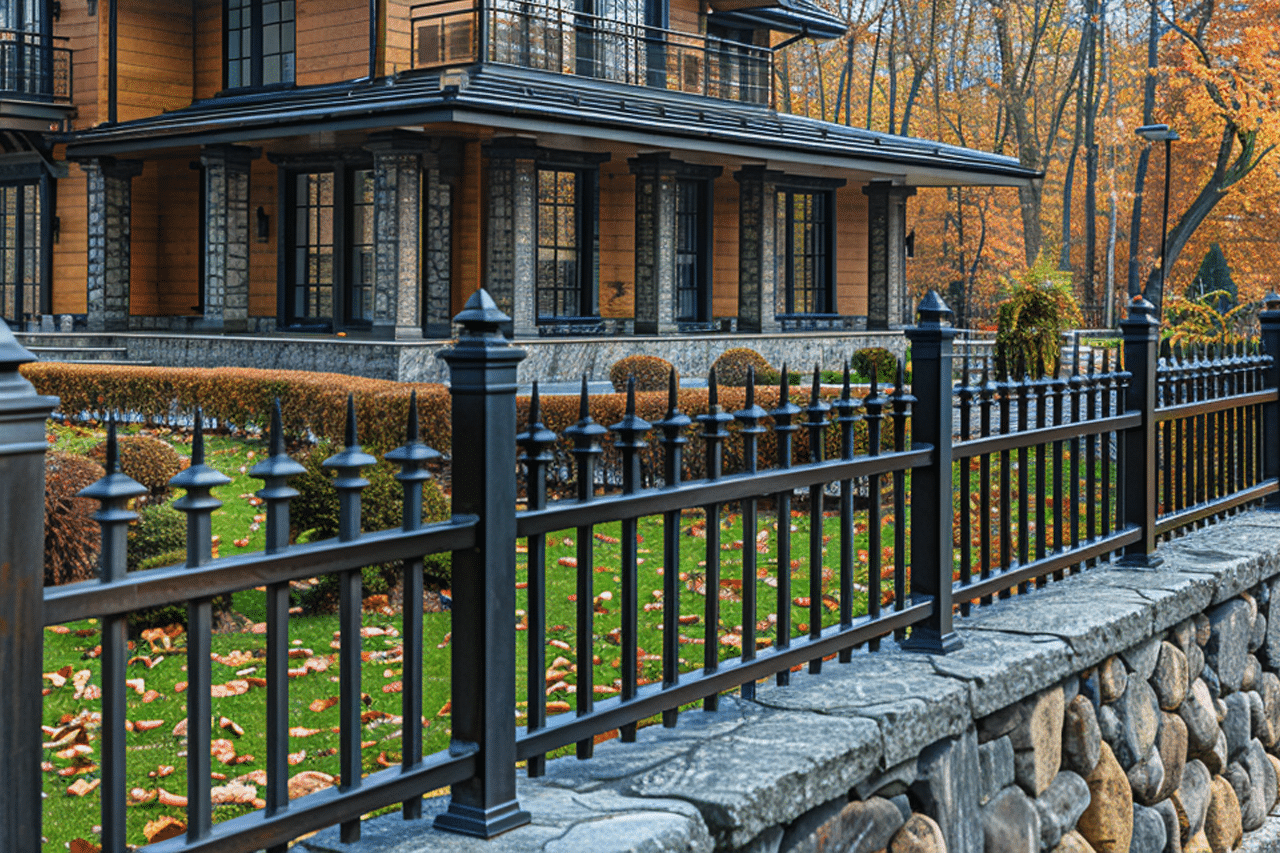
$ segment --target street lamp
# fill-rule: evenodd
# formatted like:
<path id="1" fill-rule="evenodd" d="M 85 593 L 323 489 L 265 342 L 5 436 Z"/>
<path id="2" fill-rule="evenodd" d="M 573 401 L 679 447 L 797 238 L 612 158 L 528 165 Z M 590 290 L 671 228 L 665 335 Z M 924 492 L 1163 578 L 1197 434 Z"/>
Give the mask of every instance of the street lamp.
<path id="1" fill-rule="evenodd" d="M 1153 124 L 1137 127 L 1135 132 L 1139 137 L 1149 142 L 1164 141 L 1165 155 L 1165 173 L 1163 203 L 1163 214 L 1161 240 L 1160 288 L 1159 306 L 1163 306 L 1167 263 L 1167 245 L 1171 148 L 1171 142 L 1180 139 L 1180 135 L 1166 124 Z"/>

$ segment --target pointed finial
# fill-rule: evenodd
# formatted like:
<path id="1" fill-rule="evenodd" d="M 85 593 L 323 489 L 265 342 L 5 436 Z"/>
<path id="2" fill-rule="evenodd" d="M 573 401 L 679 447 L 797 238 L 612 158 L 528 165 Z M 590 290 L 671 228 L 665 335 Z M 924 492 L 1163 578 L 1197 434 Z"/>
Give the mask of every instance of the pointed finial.
<path id="1" fill-rule="evenodd" d="M 106 470 L 108 474 L 115 474 L 121 472 L 117 434 L 116 416 L 114 412 L 108 418 L 106 457 Z"/>
<path id="2" fill-rule="evenodd" d="M 581 379 L 581 384 L 579 408 L 579 420 L 586 420 L 589 416 L 590 409 L 589 404 L 588 381 L 585 372 Z"/>
<path id="3" fill-rule="evenodd" d="M 282 410 L 280 400 L 278 396 L 274 400 L 270 430 L 269 453 L 273 456 L 285 454 L 285 446 L 282 422 Z"/>
<path id="4" fill-rule="evenodd" d="M 534 379 L 532 385 L 529 413 L 529 421 L 530 427 L 540 422 L 540 397 L 538 380 Z"/>
<path id="5" fill-rule="evenodd" d="M 673 365 L 669 371 L 668 386 L 668 416 L 678 410 L 678 379 L 675 367 Z"/>
<path id="6" fill-rule="evenodd" d="M 780 385 L 780 391 L 779 404 L 784 405 L 790 400 L 790 378 L 788 365 L 785 361 L 782 366 Z"/>
<path id="7" fill-rule="evenodd" d="M 407 441 L 411 443 L 417 441 L 419 437 L 419 420 L 416 388 L 411 393 L 409 406 L 408 421 Z"/>
<path id="8" fill-rule="evenodd" d="M 633 375 L 628 377 L 626 394 L 627 393 L 625 414 L 631 416 L 635 414 L 635 408 L 636 404 L 635 399 L 635 377 Z"/>
<path id="9" fill-rule="evenodd" d="M 746 408 L 749 409 L 755 405 L 755 374 L 754 365 L 748 365 L 746 395 Z"/>
<path id="10" fill-rule="evenodd" d="M 900 391 L 905 388 L 905 372 L 904 361 L 900 356 L 897 360 L 896 377 L 896 389 Z"/>
<path id="11" fill-rule="evenodd" d="M 848 402 L 851 398 L 850 365 L 848 358 L 845 358 L 843 368 L 843 380 L 842 385 L 841 400 Z"/>
<path id="12" fill-rule="evenodd" d="M 708 406 L 714 412 L 718 407 L 718 388 L 715 365 L 713 364 L 710 369 L 708 375 Z"/>
<path id="13" fill-rule="evenodd" d="M 1280 311 L 1280 295 L 1275 290 L 1271 290 L 1263 297 L 1264 309 L 1268 311 Z"/>
<path id="14" fill-rule="evenodd" d="M 873 362 L 872 367 L 870 381 L 869 396 L 874 397 L 878 395 L 878 363 Z"/>
<path id="15" fill-rule="evenodd" d="M 819 364 L 815 362 L 813 373 L 811 392 L 811 403 L 817 404 L 820 394 L 820 371 Z"/>
<path id="16" fill-rule="evenodd" d="M 202 407 L 197 406 L 195 413 L 195 423 L 192 450 L 191 466 L 194 467 L 204 463 L 204 447 L 203 428 Z"/>
<path id="17" fill-rule="evenodd" d="M 353 393 L 349 393 L 347 401 L 347 417 L 345 433 L 345 443 L 347 447 L 355 447 L 357 443 L 357 429 L 356 416 Z"/>

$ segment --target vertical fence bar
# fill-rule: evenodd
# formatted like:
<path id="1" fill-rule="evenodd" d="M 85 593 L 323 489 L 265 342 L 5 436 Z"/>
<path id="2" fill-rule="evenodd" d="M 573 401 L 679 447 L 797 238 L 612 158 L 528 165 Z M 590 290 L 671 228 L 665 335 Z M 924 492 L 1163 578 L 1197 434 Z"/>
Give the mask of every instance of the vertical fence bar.
<path id="1" fill-rule="evenodd" d="M 1173 424 L 1172 420 L 1165 420 L 1158 430 L 1160 444 L 1157 456 L 1162 486 L 1157 504 L 1157 513 L 1162 514 L 1176 511 L 1173 501 L 1173 477 L 1174 467 Z M 1157 407 L 1164 407 L 1172 405 L 1172 362 L 1163 356 L 1157 362 Z"/>
<path id="2" fill-rule="evenodd" d="M 101 686 L 103 690 L 100 764 L 102 776 L 101 793 L 102 849 L 111 853 L 123 853 L 126 849 L 126 688 L 125 681 L 128 655 L 127 615 L 106 616 L 102 621 Z M 102 506 L 94 515 L 101 528 L 100 579 L 103 583 L 124 580 L 127 568 L 127 532 L 129 524 L 139 516 L 127 508 L 128 501 L 148 491 L 121 472 L 114 416 L 108 423 L 106 458 L 106 476 L 80 492 L 80 496 L 98 500 Z"/>
<path id="3" fill-rule="evenodd" d="M 680 555 L 680 510 L 672 510 L 664 513 L 663 532 L 663 638 L 662 642 L 663 688 L 670 688 L 679 683 L 679 648 L 680 582 L 679 577 Z M 689 442 L 684 433 L 693 421 L 679 410 L 677 373 L 673 367 L 669 373 L 668 392 L 668 410 L 663 420 L 655 425 L 663 431 L 664 461 L 664 485 L 668 488 L 678 487 L 683 475 L 683 447 Z M 675 727 L 679 709 L 674 707 L 663 711 L 663 725 L 668 728 Z"/>
<path id="4" fill-rule="evenodd" d="M 45 422 L 58 400 L 38 395 L 31 384 L 18 373 L 18 366 L 36 358 L 19 344 L 0 319 L 0 483 L 4 484 L 0 508 L 0 566 L 5 567 L 5 593 L 0 599 L 0 669 L 7 674 L 7 688 L 0 702 L 0 776 L 7 788 L 0 800 L 0 849 L 17 853 L 37 853 L 41 850 L 42 766 L 43 751 L 35 727 L 42 718 L 43 627 L 42 620 L 44 501 L 29 496 L 44 493 Z M 119 549 L 123 566 L 123 530 Z"/>
<path id="5" fill-rule="evenodd" d="M 531 816 L 518 808 L 515 787 L 515 731 L 512 713 L 515 703 L 515 586 L 516 502 L 515 413 L 516 367 L 525 352 L 510 346 L 499 329 L 510 320 L 483 289 L 472 295 L 455 321 L 464 327 L 456 345 L 441 354 L 451 370 L 453 514 L 477 516 L 476 545 L 453 552 L 453 595 L 451 695 L 453 747 L 478 749 L 476 776 L 452 786 L 448 810 L 435 819 L 436 828 L 488 838 L 529 822 Z"/>
<path id="6" fill-rule="evenodd" d="M 743 536 L 742 585 L 742 660 L 746 662 L 756 657 L 756 622 L 758 615 L 757 592 L 757 567 L 758 501 L 753 496 L 742 501 Z M 748 475 L 756 473 L 758 465 L 758 439 L 766 430 L 759 423 L 768 413 L 756 403 L 754 366 L 748 366 L 745 408 L 734 415 L 741 424 L 738 432 L 742 439 L 744 473 Z M 741 685 L 741 696 L 745 699 L 755 699 L 756 681 L 752 680 Z"/>
<path id="7" fill-rule="evenodd" d="M 825 484 L 818 483 L 810 487 L 809 494 L 810 535 L 809 552 L 809 634 L 812 639 L 819 639 L 822 631 L 823 597 L 824 492 Z M 809 406 L 805 410 L 809 441 L 809 463 L 820 463 L 824 460 L 826 420 L 832 406 L 822 401 L 820 394 L 820 367 L 815 362 Z M 814 674 L 820 673 L 822 661 L 820 657 L 809 661 L 809 673 Z"/>
<path id="8" fill-rule="evenodd" d="M 288 807 L 288 749 L 289 709 L 288 705 L 289 585 L 284 582 L 269 585 L 266 590 L 267 652 L 266 664 L 267 684 L 266 718 L 267 780 L 266 808 L 269 815 L 277 813 Z M 274 401 L 269 440 L 269 456 L 250 470 L 248 475 L 264 481 L 264 487 L 256 493 L 266 504 L 265 553 L 277 553 L 287 548 L 289 543 L 289 500 L 299 493 L 287 485 L 288 478 L 304 473 L 306 469 L 286 454 L 279 398 Z M 271 848 L 270 853 L 284 853 L 284 845 Z"/>
<path id="9" fill-rule="evenodd" d="M 979 480 L 981 485 L 979 496 L 980 578 L 984 580 L 991 576 L 992 547 L 991 538 L 991 453 L 982 453 L 979 462 Z M 996 383 L 990 379 L 990 359 L 984 359 L 983 369 L 979 391 L 979 429 L 980 437 L 987 437 L 991 435 L 991 416 L 992 402 L 997 388 Z M 981 604 L 991 603 L 991 596 L 982 596 Z"/>
<path id="10" fill-rule="evenodd" d="M 840 533 L 841 539 L 840 562 L 840 624 L 842 631 L 852 627 L 852 615 L 855 549 L 853 483 L 851 479 L 840 480 Z M 859 417 L 856 413 L 856 404 L 851 395 L 849 361 L 845 359 L 841 396 L 835 405 L 841 432 L 841 458 L 846 461 L 854 458 L 854 430 Z M 852 661 L 852 647 L 840 650 L 839 659 L 842 664 Z"/>
<path id="11" fill-rule="evenodd" d="M 589 714 L 594 708 L 594 551 L 593 528 L 588 525 L 576 527 L 576 651 L 577 659 L 575 703 L 577 716 Z M 603 452 L 598 440 L 608 431 L 591 417 L 587 380 L 584 373 L 581 384 L 579 421 L 565 431 L 565 437 L 573 442 L 573 454 L 576 458 L 576 482 L 577 498 L 580 503 L 590 503 L 594 498 L 596 462 Z M 578 742 L 576 748 L 577 758 L 586 760 L 592 756 L 594 740 L 587 738 Z"/>
<path id="12" fill-rule="evenodd" d="M 776 636 L 775 647 L 779 649 L 789 648 L 791 639 L 791 551 L 790 520 L 791 493 L 785 490 L 775 495 L 777 542 L 777 585 Z M 789 367 L 784 363 L 780 381 L 780 390 L 777 408 L 770 413 L 773 418 L 777 447 L 777 464 L 780 469 L 790 468 L 792 464 L 792 446 L 793 434 L 798 428 L 791 421 L 802 410 L 790 401 L 790 380 Z M 790 683 L 790 670 L 784 670 L 776 674 L 776 682 L 780 687 Z"/>
<path id="13" fill-rule="evenodd" d="M 1011 452 L 1004 448 L 1000 453 L 999 462 L 1000 470 L 999 505 L 1000 530 L 999 535 L 999 561 L 1001 571 L 1008 571 L 1012 564 L 1012 550 L 1013 546 Z M 1014 388 L 1007 359 L 1002 359 L 1003 364 L 1001 368 L 1002 380 L 996 384 L 999 395 L 999 432 L 1003 435 L 1009 434 L 1013 429 L 1011 406 Z M 999 591 L 999 598 L 1009 598 L 1010 590 L 1006 587 Z"/>
<path id="14" fill-rule="evenodd" d="M 721 549 L 720 545 L 721 521 L 721 503 L 710 503 L 705 508 L 704 643 L 704 671 L 710 673 L 718 670 Z M 703 428 L 701 435 L 705 442 L 706 479 L 711 482 L 722 477 L 723 461 L 723 444 L 729 435 L 725 428 L 733 419 L 733 415 L 722 410 L 718 402 L 718 387 L 713 364 L 708 376 L 708 411 L 696 418 Z M 715 711 L 718 705 L 718 693 L 704 697 L 704 711 Z"/>
<path id="15" fill-rule="evenodd" d="M 958 493 L 960 530 L 959 535 L 960 567 L 960 581 L 963 586 L 968 586 L 972 577 L 972 514 L 971 507 L 971 459 L 963 459 L 958 466 Z M 979 389 L 970 385 L 970 347 L 966 347 L 964 356 L 960 386 L 955 390 L 959 403 L 959 440 L 964 441 L 971 439 L 972 401 Z M 961 615 L 969 615 L 970 603 L 967 597 L 960 604 Z M 987 484 L 983 482 L 984 490 Z"/>
<path id="16" fill-rule="evenodd" d="M 1081 539 L 1080 530 L 1081 477 L 1080 466 L 1082 451 L 1082 439 L 1077 437 L 1070 440 L 1070 488 L 1069 492 L 1070 508 L 1069 524 L 1070 528 L 1070 545 L 1073 550 L 1077 547 Z M 1077 424 L 1081 419 L 1081 401 L 1085 380 L 1080 371 L 1081 362 L 1078 350 L 1078 337 L 1077 340 L 1077 351 L 1073 359 L 1073 372 L 1068 381 L 1070 400 L 1070 421 Z"/>
<path id="17" fill-rule="evenodd" d="M 1113 440 L 1114 433 L 1108 432 L 1100 437 L 1102 462 L 1101 467 L 1102 510 L 1101 531 L 1105 537 L 1112 532 L 1115 513 L 1113 509 L 1111 482 L 1112 478 Z M 1110 349 L 1104 349 L 1103 357 L 1101 417 L 1105 419 L 1112 415 L 1113 405 L 1113 391 L 1118 391 L 1120 386 L 1119 377 L 1112 369 Z M 1151 442 L 1153 487 L 1151 509 L 1153 521 L 1155 517 L 1156 507 L 1154 485 L 1157 468 L 1155 467 L 1156 453 L 1156 434 L 1153 427 Z M 1154 419 L 1154 396 L 1155 380 L 1153 371 L 1151 380 L 1152 390 L 1152 410 Z"/>
<path id="18" fill-rule="evenodd" d="M 547 720 L 545 683 L 542 676 L 546 669 L 546 534 L 537 534 L 528 537 L 526 561 L 527 618 L 528 624 L 526 637 L 527 681 L 527 731 L 532 732 L 545 726 Z M 526 479 L 526 505 L 531 510 L 544 509 L 547 503 L 547 466 L 555 460 L 551 451 L 557 437 L 541 423 L 540 398 L 536 379 L 532 389 L 526 430 L 517 436 L 517 442 L 525 451 Z M 540 754 L 527 759 L 527 773 L 531 779 L 544 775 L 546 758 Z"/>
<path id="19" fill-rule="evenodd" d="M 1017 483 L 1018 521 L 1017 528 L 1018 562 L 1020 567 L 1026 565 L 1030 558 L 1029 542 L 1030 526 L 1029 449 L 1024 445 L 1017 449 Z M 1017 383 L 1017 432 L 1021 434 L 1028 430 L 1029 422 L 1029 404 L 1031 380 L 1029 373 L 1030 369 L 1025 356 L 1019 357 L 1021 378 Z M 1018 585 L 1019 594 L 1025 594 L 1031 585 L 1027 580 Z"/>
<path id="20" fill-rule="evenodd" d="M 877 474 L 867 477 L 868 487 L 867 530 L 868 538 L 868 616 L 873 619 L 878 618 L 882 609 L 881 512 L 881 475 Z M 865 416 L 868 428 L 868 455 L 875 456 L 880 455 L 882 414 L 888 399 L 880 394 L 878 388 L 878 364 L 873 365 L 868 395 L 864 400 Z M 869 641 L 868 648 L 872 651 L 879 650 L 881 638 L 877 637 Z"/>
<path id="21" fill-rule="evenodd" d="M 1036 531 L 1035 536 L 1035 555 L 1037 560 L 1045 558 L 1048 539 L 1047 508 L 1046 456 L 1047 448 L 1045 443 L 1040 442 L 1035 446 L 1034 457 L 1034 471 L 1036 479 L 1035 492 L 1036 509 L 1035 514 Z M 1042 358 L 1039 362 L 1038 375 L 1034 385 L 1035 407 L 1035 422 L 1037 429 L 1044 429 L 1048 423 L 1046 409 L 1051 381 L 1046 374 L 1046 367 Z"/>
<path id="22" fill-rule="evenodd" d="M 625 702 L 635 698 L 638 685 L 638 602 L 637 549 L 638 518 L 630 517 L 621 520 L 621 679 L 622 683 L 621 698 Z M 635 408 L 635 376 L 628 378 L 626 407 L 623 419 L 610 428 L 618 436 L 614 446 L 621 452 L 623 473 L 623 493 L 632 494 L 640 488 L 641 468 L 639 452 L 648 446 L 643 436 L 652 428 L 648 421 L 637 416 Z M 636 735 L 636 723 L 630 723 L 621 727 L 621 739 L 625 742 L 634 742 Z"/>
<path id="23" fill-rule="evenodd" d="M 1259 313 L 1262 351 L 1270 360 L 1264 361 L 1260 371 L 1262 389 L 1280 389 L 1280 295 L 1273 290 L 1264 297 L 1264 310 Z M 1261 479 L 1268 480 L 1280 478 L 1280 402 L 1272 401 L 1262 405 L 1259 441 L 1255 443 L 1261 458 Z M 1271 509 L 1280 508 L 1280 493 L 1273 493 L 1266 498 L 1265 506 Z"/>
<path id="24" fill-rule="evenodd" d="M 1064 506 L 1063 455 L 1064 451 L 1064 442 L 1059 440 L 1053 443 L 1053 473 L 1054 533 L 1055 537 L 1054 548 L 1055 554 L 1065 551 L 1066 536 Z M 1068 383 L 1062 376 L 1062 361 L 1059 357 L 1051 384 L 1054 401 L 1054 425 L 1059 428 L 1065 424 L 1065 406 Z M 1066 572 L 1061 569 L 1054 573 L 1055 580 L 1062 580 Z"/>
<path id="25" fill-rule="evenodd" d="M 209 835 L 212 823 L 211 780 L 211 659 L 212 599 L 204 598 L 188 602 L 187 702 L 188 840 L 197 840 Z M 171 485 L 186 490 L 184 496 L 172 503 L 175 508 L 187 514 L 187 568 L 197 568 L 212 560 L 211 514 L 223 504 L 212 496 L 212 488 L 231 482 L 229 478 L 205 464 L 202 412 L 197 408 L 190 466 L 170 480 Z"/>
<path id="26" fill-rule="evenodd" d="M 402 768 L 408 771 L 421 762 L 423 746 L 421 718 L 423 702 L 423 632 L 422 603 L 424 591 L 422 558 L 405 560 L 403 567 L 402 644 Z M 419 421 L 416 391 L 412 391 L 410 399 L 405 444 L 385 454 L 385 460 L 401 465 L 401 471 L 395 475 L 403 486 L 402 527 L 407 531 L 420 529 L 422 525 L 424 485 L 432 476 L 426 465 L 440 458 L 440 454 L 419 440 Z M 402 813 L 405 819 L 421 818 L 422 797 L 416 795 L 402 802 Z"/>
<path id="27" fill-rule="evenodd" d="M 901 469 L 893 471 L 894 541 L 894 611 L 903 610 L 907 595 L 907 525 L 906 515 L 907 473 Z M 906 391 L 904 361 L 898 359 L 895 389 L 890 398 L 892 406 L 891 416 L 894 427 L 894 450 L 899 453 L 906 449 L 906 437 L 909 412 L 917 398 Z M 906 629 L 900 628 L 895 631 L 895 638 L 900 642 L 906 637 Z M 948 371 L 945 383 L 950 394 L 950 372 Z"/>
<path id="28" fill-rule="evenodd" d="M 912 520 L 911 531 L 912 593 L 932 597 L 933 609 L 927 620 L 914 626 L 904 648 L 937 654 L 958 650 L 962 644 L 952 625 L 953 554 L 952 423 L 952 341 L 956 332 L 950 325 L 951 311 L 935 291 L 929 291 L 918 308 L 918 325 L 905 331 L 912 345 L 913 389 L 919 402 L 912 415 L 912 442 L 933 445 L 932 463 L 913 471 Z"/>
<path id="29" fill-rule="evenodd" d="M 1136 526 L 1141 532 L 1140 540 L 1125 547 L 1119 565 L 1154 568 L 1164 560 L 1155 554 L 1156 546 L 1155 526 L 1156 494 L 1155 389 L 1156 349 L 1159 338 L 1159 323 L 1154 306 L 1138 294 L 1129 304 L 1128 317 L 1121 322 L 1125 367 L 1132 375 L 1125 397 L 1125 411 L 1140 413 L 1142 421 L 1139 426 L 1125 431 L 1122 438 L 1125 489 L 1124 494 L 1123 519 L 1126 525 Z"/>

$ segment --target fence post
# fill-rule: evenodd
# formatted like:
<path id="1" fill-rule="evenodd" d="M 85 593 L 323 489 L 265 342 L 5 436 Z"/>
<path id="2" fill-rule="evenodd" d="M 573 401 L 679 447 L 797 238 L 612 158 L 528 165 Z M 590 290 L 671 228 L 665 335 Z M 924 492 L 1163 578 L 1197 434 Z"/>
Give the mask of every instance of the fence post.
<path id="1" fill-rule="evenodd" d="M 31 384 L 18 374 L 18 366 L 36 359 L 16 341 L 5 323 L 0 319 L 0 670 L 7 686 L 0 701 L 0 779 L 6 780 L 0 799 L 0 849 L 17 853 L 36 853 L 41 849 L 42 749 L 38 724 L 42 718 L 43 556 L 45 423 L 58 399 L 38 395 Z"/>
<path id="2" fill-rule="evenodd" d="M 933 463 L 911 472 L 911 528 L 910 532 L 911 568 L 911 592 L 933 597 L 935 607 L 928 620 L 914 626 L 902 647 L 916 651 L 945 654 L 960 649 L 963 643 L 953 629 L 952 597 L 953 581 L 952 396 L 952 342 L 957 332 L 950 324 L 952 312 L 935 291 L 930 291 L 918 307 L 918 325 L 904 331 L 912 347 L 912 391 L 917 400 L 911 419 L 912 444 L 931 444 L 934 448 Z"/>
<path id="3" fill-rule="evenodd" d="M 1259 313 L 1262 352 L 1273 360 L 1264 368 L 1264 386 L 1265 390 L 1280 389 L 1280 295 L 1273 290 L 1264 297 L 1264 310 Z M 1264 480 L 1280 479 L 1280 402 L 1270 402 L 1263 405 L 1263 440 L 1260 448 L 1262 459 L 1262 476 Z M 1264 505 L 1270 509 L 1280 509 L 1280 493 L 1273 493 L 1267 497 Z"/>
<path id="4" fill-rule="evenodd" d="M 1131 376 L 1125 399 L 1125 412 L 1140 412 L 1141 424 L 1125 432 L 1122 441 L 1122 521 L 1127 526 L 1136 526 L 1141 534 L 1137 541 L 1125 547 L 1117 565 L 1152 569 L 1164 560 L 1154 554 L 1157 546 L 1155 528 L 1157 510 L 1157 426 L 1155 416 L 1157 385 L 1156 374 L 1160 326 L 1154 305 L 1137 293 L 1128 305 L 1128 317 L 1120 322 L 1123 341 L 1124 368 Z"/>
<path id="5" fill-rule="evenodd" d="M 475 547 L 452 552 L 452 747 L 478 749 L 475 776 L 452 787 L 449 808 L 434 821 L 439 829 L 488 838 L 527 823 L 531 817 L 517 805 L 515 786 L 515 656 L 516 434 L 516 367 L 526 353 L 509 345 L 500 329 L 510 321 L 484 289 L 470 297 L 462 312 L 454 318 L 463 328 L 456 345 L 439 355 L 450 367 L 452 408 L 452 513 L 478 516 Z"/>

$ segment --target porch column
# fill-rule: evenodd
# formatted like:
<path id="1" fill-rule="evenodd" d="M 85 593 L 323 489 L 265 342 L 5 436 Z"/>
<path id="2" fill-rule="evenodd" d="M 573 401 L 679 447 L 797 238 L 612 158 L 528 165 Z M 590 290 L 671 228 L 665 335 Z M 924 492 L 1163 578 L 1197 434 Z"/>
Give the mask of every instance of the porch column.
<path id="1" fill-rule="evenodd" d="M 142 171 L 143 161 L 120 160 L 105 157 L 81 162 L 88 179 L 87 323 L 89 331 L 118 331 L 127 329 L 129 320 L 131 180 Z"/>
<path id="2" fill-rule="evenodd" d="M 637 334 L 663 334 L 677 331 L 675 315 L 676 173 L 676 164 L 664 153 L 642 155 L 628 161 L 632 172 L 636 176 L 635 221 L 634 326 Z"/>
<path id="3" fill-rule="evenodd" d="M 746 166 L 733 176 L 740 184 L 738 330 L 745 332 L 777 332 L 781 328 L 776 316 L 781 312 L 776 280 L 775 236 L 777 183 L 783 174 L 758 165 Z"/>
<path id="4" fill-rule="evenodd" d="M 535 305 L 535 221 L 537 146 L 531 139 L 498 139 L 483 148 L 489 163 L 489 206 L 485 286 L 500 310 L 512 318 L 513 333 L 518 337 L 537 336 Z"/>
<path id="5" fill-rule="evenodd" d="M 203 317 L 200 327 L 209 331 L 244 332 L 248 330 L 249 268 L 249 187 L 251 162 L 260 154 L 260 150 L 230 145 L 219 145 L 203 148 L 200 158 L 204 176 L 204 248 Z"/>
<path id="6" fill-rule="evenodd" d="M 375 337 L 400 340 L 420 339 L 422 335 L 420 247 L 423 170 L 422 153 L 424 145 L 420 134 L 390 133 L 372 135 L 364 147 L 374 153 L 374 237 L 375 247 L 372 332 Z"/>
<path id="7" fill-rule="evenodd" d="M 422 251 L 423 334 L 435 338 L 447 338 L 452 336 L 452 228 L 454 188 L 457 179 L 461 174 L 461 159 L 456 140 L 444 140 L 439 148 L 424 158 L 425 177 L 424 244 Z"/>
<path id="8" fill-rule="evenodd" d="M 915 189 L 896 185 L 886 181 L 875 181 L 862 188 L 868 198 L 868 330 L 885 330 L 903 327 L 910 321 L 905 270 L 906 252 L 906 200 L 915 193 Z"/>

